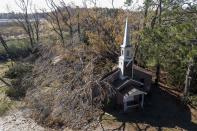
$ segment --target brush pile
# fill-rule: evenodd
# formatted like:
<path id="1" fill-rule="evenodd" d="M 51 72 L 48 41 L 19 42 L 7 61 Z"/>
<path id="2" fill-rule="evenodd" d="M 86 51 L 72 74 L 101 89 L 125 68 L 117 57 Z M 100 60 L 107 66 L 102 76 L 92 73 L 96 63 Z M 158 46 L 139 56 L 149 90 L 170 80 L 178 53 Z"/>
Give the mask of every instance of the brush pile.
<path id="1" fill-rule="evenodd" d="M 35 62 L 34 67 L 32 71 L 31 77 L 32 85 L 28 90 L 25 98 L 27 105 L 33 109 L 32 117 L 36 119 L 40 123 L 50 127 L 57 128 L 61 128 L 68 127 L 74 129 L 85 129 L 90 128 L 89 126 L 97 120 L 99 115 L 102 113 L 102 109 L 104 105 L 103 102 L 108 98 L 108 94 L 110 94 L 110 88 L 105 86 L 101 86 L 99 80 L 103 75 L 111 70 L 113 66 L 113 63 L 99 55 L 96 55 L 92 52 L 87 52 L 85 48 L 81 47 L 72 48 L 72 51 L 66 51 L 62 48 L 58 46 L 48 47 L 50 46 L 42 46 L 37 53 L 38 57 Z"/>

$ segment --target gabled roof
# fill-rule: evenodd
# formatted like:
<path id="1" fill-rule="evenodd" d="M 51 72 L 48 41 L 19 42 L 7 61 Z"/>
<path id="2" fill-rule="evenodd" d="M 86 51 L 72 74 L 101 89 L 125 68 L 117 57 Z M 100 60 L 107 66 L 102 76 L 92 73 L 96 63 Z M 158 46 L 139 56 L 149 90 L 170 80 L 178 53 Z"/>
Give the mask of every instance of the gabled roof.
<path id="1" fill-rule="evenodd" d="M 136 88 L 131 89 L 128 93 L 127 93 L 123 96 L 127 97 L 130 96 L 134 96 L 144 94 L 146 95 L 147 93 Z"/>
<path id="2" fill-rule="evenodd" d="M 126 18 L 126 22 L 125 27 L 124 37 L 123 44 L 122 43 L 121 47 L 130 47 L 131 46 L 130 41 L 130 30 L 128 26 L 128 18 Z"/>
<path id="3" fill-rule="evenodd" d="M 132 79 L 128 79 L 125 83 L 115 89 L 119 90 L 117 91 L 119 92 L 123 95 L 125 95 L 129 93 L 130 92 L 131 93 L 133 92 L 131 91 L 136 92 L 137 89 L 139 94 L 139 90 L 140 91 L 142 92 L 140 93 L 141 95 L 143 91 L 143 94 L 146 94 L 147 90 L 146 92 L 146 88 L 144 88 L 143 83 L 136 81 Z"/>
<path id="4" fill-rule="evenodd" d="M 127 87 L 128 85 L 130 89 L 131 86 L 133 88 L 134 87 L 138 88 L 139 86 L 139 88 L 143 86 L 143 83 L 137 81 L 132 79 L 128 79 L 118 87 L 117 88 L 118 91 L 121 91 L 125 89 L 125 88 L 129 88 Z"/>

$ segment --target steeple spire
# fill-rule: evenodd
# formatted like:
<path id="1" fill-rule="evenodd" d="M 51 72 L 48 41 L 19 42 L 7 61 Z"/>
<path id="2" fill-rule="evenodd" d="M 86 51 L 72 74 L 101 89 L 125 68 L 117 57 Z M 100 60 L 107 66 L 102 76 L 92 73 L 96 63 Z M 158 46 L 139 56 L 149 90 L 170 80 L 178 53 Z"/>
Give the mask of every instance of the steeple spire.
<path id="1" fill-rule="evenodd" d="M 130 33 L 128 23 L 128 18 L 126 18 L 126 23 L 125 27 L 124 38 L 123 42 L 121 46 L 121 56 L 119 58 L 119 67 L 121 70 L 120 76 L 122 80 L 124 78 L 127 76 L 132 77 L 133 67 L 132 68 L 133 64 L 133 52 L 132 47 L 130 43 Z"/>
<path id="2" fill-rule="evenodd" d="M 130 30 L 128 26 L 128 16 L 126 19 L 125 29 L 124 36 L 123 45 L 122 43 L 121 47 L 126 47 L 131 46 L 130 41 Z"/>

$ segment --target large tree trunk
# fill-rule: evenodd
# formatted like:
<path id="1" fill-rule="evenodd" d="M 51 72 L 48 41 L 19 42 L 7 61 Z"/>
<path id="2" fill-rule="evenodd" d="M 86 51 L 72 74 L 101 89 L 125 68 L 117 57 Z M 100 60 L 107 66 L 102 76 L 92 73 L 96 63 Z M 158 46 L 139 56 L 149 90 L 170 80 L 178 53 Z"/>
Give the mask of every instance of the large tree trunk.
<path id="1" fill-rule="evenodd" d="M 159 0 L 159 6 L 158 4 L 159 8 L 159 25 L 161 25 L 161 20 L 162 8 L 162 0 Z"/>
<path id="2" fill-rule="evenodd" d="M 184 96 L 186 99 L 189 95 L 189 90 L 192 77 L 191 76 L 192 71 L 193 63 L 194 62 L 190 61 L 187 69 L 185 81 L 184 95 Z"/>

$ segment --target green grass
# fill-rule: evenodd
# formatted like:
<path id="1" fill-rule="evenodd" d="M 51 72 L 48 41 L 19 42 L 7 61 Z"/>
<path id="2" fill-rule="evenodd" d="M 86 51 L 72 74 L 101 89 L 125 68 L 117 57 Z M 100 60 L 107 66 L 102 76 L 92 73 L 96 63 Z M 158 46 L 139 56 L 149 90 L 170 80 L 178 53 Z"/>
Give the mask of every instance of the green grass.
<path id="1" fill-rule="evenodd" d="M 0 102 L 0 116 L 4 115 L 9 109 L 11 104 L 9 102 L 1 101 Z"/>
<path id="2" fill-rule="evenodd" d="M 0 116 L 1 116 L 11 109 L 15 102 L 16 101 L 11 100 L 6 94 L 6 92 L 10 89 L 7 87 L 0 81 Z M 0 63 L 0 76 L 3 77 L 5 73 L 8 69 L 8 66 L 12 63 L 8 62 L 5 62 L 7 63 Z M 6 80 L 7 82 L 7 79 Z"/>
<path id="3" fill-rule="evenodd" d="M 21 83 L 22 79 L 20 78 L 23 78 L 25 74 L 30 73 L 31 73 L 32 65 L 27 63 L 15 62 L 17 63 L 14 63 L 12 67 L 11 65 L 7 71 L 5 71 L 5 73 L 4 77 L 8 78 L 11 82 L 13 88 L 8 88 L 10 89 L 5 92 L 9 97 L 13 98 L 18 99 L 25 96 L 27 90 L 30 86 L 29 85 L 25 86 L 24 86 L 24 82 L 22 86 Z M 25 84 L 29 84 L 29 82 L 28 80 Z"/>
<path id="4" fill-rule="evenodd" d="M 29 47 L 30 49 L 30 45 L 28 43 L 27 39 L 22 39 L 20 40 L 13 40 L 7 41 L 8 48 L 11 53 L 12 56 L 15 57 L 25 56 L 27 54 L 28 50 Z M 1 44 L 0 45 L 0 55 L 5 56 L 6 56 L 6 52 Z"/>
<path id="5" fill-rule="evenodd" d="M 17 62 L 15 63 L 11 66 L 9 66 L 9 70 L 5 72 L 5 77 L 11 79 L 21 78 L 23 75 L 29 72 L 31 72 L 32 65 L 25 63 Z"/>
<path id="6" fill-rule="evenodd" d="M 4 86 L 0 87 L 0 116 L 1 116 L 11 109 L 14 104 L 14 101 L 10 100 L 9 97 L 7 97 L 5 93 L 8 89 L 7 87 L 2 87 Z"/>

